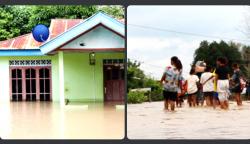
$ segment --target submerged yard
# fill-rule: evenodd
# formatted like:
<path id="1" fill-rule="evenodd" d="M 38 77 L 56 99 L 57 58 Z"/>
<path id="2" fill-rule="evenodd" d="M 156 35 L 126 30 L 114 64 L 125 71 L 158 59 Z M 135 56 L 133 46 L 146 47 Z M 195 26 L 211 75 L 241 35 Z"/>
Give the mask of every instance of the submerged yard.
<path id="1" fill-rule="evenodd" d="M 3 139 L 122 139 L 124 136 L 124 108 L 118 108 L 117 110 L 115 103 L 81 103 L 71 104 L 61 108 L 59 104 L 50 102 L 11 102 L 9 103 L 0 103 L 1 124 L 0 125 L 0 137 Z"/>
<path id="2" fill-rule="evenodd" d="M 155 102 L 139 104 L 129 104 L 127 107 L 128 115 L 127 113 L 128 123 L 128 138 L 131 139 L 250 139 L 250 101 L 244 101 L 242 107 L 236 106 L 236 102 L 230 102 L 230 110 L 226 111 L 218 108 L 216 109 L 205 107 L 189 108 L 185 102 L 184 108 L 177 108 L 175 112 L 167 112 L 163 110 L 163 101 L 161 102 Z"/>

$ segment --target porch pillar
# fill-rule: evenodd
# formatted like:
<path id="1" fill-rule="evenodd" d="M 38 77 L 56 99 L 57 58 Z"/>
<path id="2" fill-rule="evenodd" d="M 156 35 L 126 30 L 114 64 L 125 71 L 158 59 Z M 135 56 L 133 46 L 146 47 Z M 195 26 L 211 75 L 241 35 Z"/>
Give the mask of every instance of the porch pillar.
<path id="1" fill-rule="evenodd" d="M 58 54 L 59 56 L 58 61 L 59 59 L 59 91 L 60 101 L 60 105 L 63 106 L 65 105 L 65 101 L 64 88 L 64 67 L 63 52 L 61 51 L 60 50 Z"/>

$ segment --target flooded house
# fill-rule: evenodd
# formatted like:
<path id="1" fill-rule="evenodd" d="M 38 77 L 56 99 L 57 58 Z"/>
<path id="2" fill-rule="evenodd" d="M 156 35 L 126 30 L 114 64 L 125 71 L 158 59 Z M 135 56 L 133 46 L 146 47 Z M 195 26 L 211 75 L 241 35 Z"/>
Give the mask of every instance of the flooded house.
<path id="1" fill-rule="evenodd" d="M 46 101 L 58 102 L 62 105 L 65 105 L 65 101 L 88 102 L 111 102 L 116 101 L 123 102 L 125 93 L 124 71 L 125 49 L 125 31 L 124 22 L 116 19 L 102 12 L 99 12 L 86 19 L 52 19 L 49 27 L 50 35 L 48 40 L 42 43 L 35 41 L 31 33 L 23 35 L 10 39 L 4 41 L 0 41 L 0 93 L 0 102 L 18 101 L 35 101 L 33 102 Z"/>

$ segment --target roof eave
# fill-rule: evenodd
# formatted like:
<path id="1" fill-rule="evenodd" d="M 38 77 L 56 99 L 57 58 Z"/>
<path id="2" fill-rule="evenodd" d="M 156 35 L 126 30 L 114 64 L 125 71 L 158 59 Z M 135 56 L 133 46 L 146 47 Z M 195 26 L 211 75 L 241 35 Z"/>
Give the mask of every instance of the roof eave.
<path id="1" fill-rule="evenodd" d="M 3 49 L 5 50 L 0 50 L 0 56 L 42 56 L 44 55 L 41 51 L 40 49 Z"/>

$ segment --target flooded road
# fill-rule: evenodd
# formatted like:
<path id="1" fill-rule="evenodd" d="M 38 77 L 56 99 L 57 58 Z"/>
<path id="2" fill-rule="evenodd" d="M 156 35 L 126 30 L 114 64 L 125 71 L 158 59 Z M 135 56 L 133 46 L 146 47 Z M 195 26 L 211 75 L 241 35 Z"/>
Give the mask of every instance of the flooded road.
<path id="1" fill-rule="evenodd" d="M 0 127 L 0 137 L 3 139 L 122 139 L 124 136 L 124 109 L 116 109 L 115 104 L 91 103 L 88 104 L 84 103 L 78 103 L 61 108 L 59 104 L 50 102 L 11 102 L 9 103 L 0 103 L 0 108 L 1 120 Z"/>
<path id="2" fill-rule="evenodd" d="M 163 101 L 161 102 L 155 102 L 139 104 L 128 104 L 127 108 L 128 114 L 127 113 L 128 123 L 128 138 L 131 139 L 250 139 L 250 101 L 244 101 L 242 107 L 238 107 L 235 102 L 230 102 L 230 110 L 226 111 L 218 108 L 216 109 L 205 107 L 189 108 L 187 104 L 181 108 L 177 108 L 175 112 L 167 112 L 163 110 Z"/>

